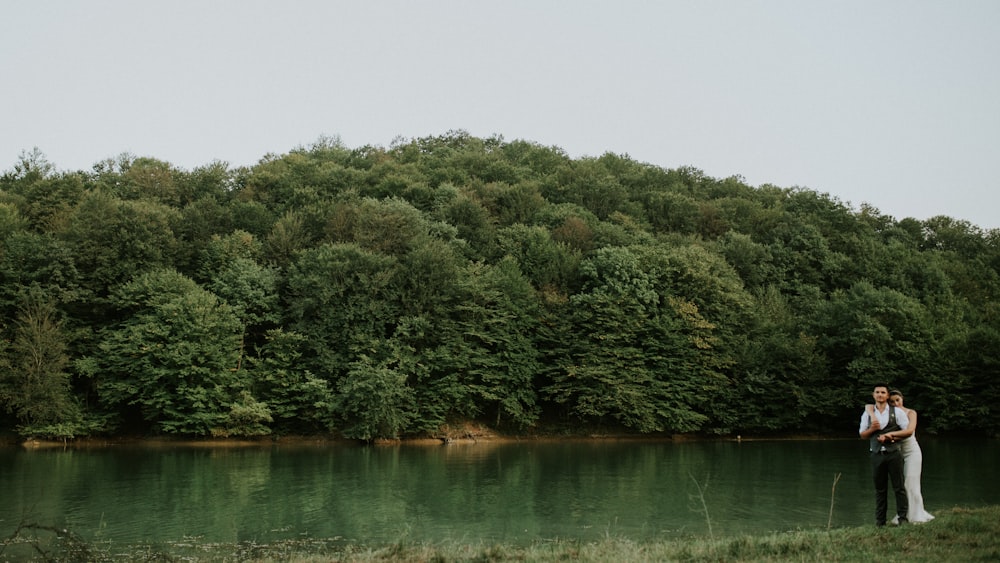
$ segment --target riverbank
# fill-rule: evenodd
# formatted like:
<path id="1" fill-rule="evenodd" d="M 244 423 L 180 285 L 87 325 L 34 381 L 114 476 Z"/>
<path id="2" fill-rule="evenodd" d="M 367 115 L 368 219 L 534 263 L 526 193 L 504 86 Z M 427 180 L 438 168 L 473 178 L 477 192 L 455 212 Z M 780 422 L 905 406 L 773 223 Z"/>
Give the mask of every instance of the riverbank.
<path id="1" fill-rule="evenodd" d="M 498 443 L 587 440 L 652 441 L 667 441 L 676 442 L 710 440 L 735 441 L 855 439 L 854 435 L 783 434 L 777 435 L 742 435 L 649 433 L 641 434 L 622 429 L 611 429 L 604 427 L 551 427 L 537 428 L 528 433 L 510 434 L 473 421 L 444 427 L 432 435 L 409 436 L 398 439 L 380 439 L 373 441 L 370 445 L 431 445 L 494 442 Z M 215 447 L 323 446 L 328 445 L 363 444 L 363 442 L 344 438 L 337 433 L 308 435 L 245 437 L 197 437 L 164 435 L 148 436 L 123 435 L 115 436 L 93 436 L 64 440 L 49 440 L 31 437 L 24 438 L 8 432 L 0 434 L 0 445 L 19 445 L 29 449 L 60 448 L 97 448 L 109 446 L 140 445 L 151 447 L 174 446 Z"/>
<path id="2" fill-rule="evenodd" d="M 186 561 L 201 562 L 314 563 L 334 561 L 361 563 L 389 561 L 406 563 L 413 562 L 533 561 L 542 563 L 559 561 L 616 562 L 688 561 L 692 562 L 877 561 L 914 563 L 952 561 L 994 561 L 1000 559 L 1000 505 L 972 509 L 956 508 L 938 512 L 936 519 L 928 523 L 878 529 L 873 526 L 795 531 L 756 536 L 720 537 L 693 537 L 675 540 L 641 542 L 610 535 L 595 542 L 560 540 L 538 542 L 526 547 L 483 543 L 471 545 L 458 543 L 431 545 L 403 541 L 385 546 L 344 545 L 336 539 L 307 539 L 268 544 L 252 542 L 203 544 L 195 538 L 167 545 L 116 545 L 84 542 L 65 530 L 25 527 L 0 541 L 0 560 L 5 561 Z"/>

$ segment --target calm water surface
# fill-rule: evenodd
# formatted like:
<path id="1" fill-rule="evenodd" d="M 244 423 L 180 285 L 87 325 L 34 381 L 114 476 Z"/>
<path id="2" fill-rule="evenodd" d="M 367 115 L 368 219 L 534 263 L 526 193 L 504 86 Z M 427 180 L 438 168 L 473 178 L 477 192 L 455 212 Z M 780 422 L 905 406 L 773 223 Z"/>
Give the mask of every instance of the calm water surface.
<path id="1" fill-rule="evenodd" d="M 858 440 L 823 441 L 663 442 L 552 442 L 455 444 L 438 446 L 276 446 L 237 448 L 115 446 L 101 449 L 0 449 L 0 535 L 7 537 L 20 522 L 66 527 L 87 538 L 125 542 L 173 542 L 195 537 L 205 542 L 268 541 L 302 538 L 336 538 L 345 542 L 379 544 L 404 540 L 526 543 L 553 538 L 597 539 L 608 534 L 643 539 L 709 534 L 706 505 L 714 535 L 827 527 L 835 475 L 841 475 L 835 491 L 833 527 L 871 524 L 874 504 L 865 442 Z M 1000 449 L 995 441 L 958 441 L 923 437 L 925 505 L 932 512 L 949 507 L 1000 504 L 1000 481 L 995 478 Z"/>

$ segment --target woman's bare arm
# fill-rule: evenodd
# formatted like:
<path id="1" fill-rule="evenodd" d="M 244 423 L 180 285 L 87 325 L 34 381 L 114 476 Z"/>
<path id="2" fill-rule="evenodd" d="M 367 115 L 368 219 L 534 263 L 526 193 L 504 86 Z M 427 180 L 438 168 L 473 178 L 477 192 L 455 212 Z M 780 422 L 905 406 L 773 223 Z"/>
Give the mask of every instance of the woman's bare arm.
<path id="1" fill-rule="evenodd" d="M 909 422 L 908 427 L 904 430 L 898 430 L 887 434 L 894 440 L 901 440 L 909 437 L 913 435 L 916 429 L 918 416 L 916 411 L 904 408 Z"/>

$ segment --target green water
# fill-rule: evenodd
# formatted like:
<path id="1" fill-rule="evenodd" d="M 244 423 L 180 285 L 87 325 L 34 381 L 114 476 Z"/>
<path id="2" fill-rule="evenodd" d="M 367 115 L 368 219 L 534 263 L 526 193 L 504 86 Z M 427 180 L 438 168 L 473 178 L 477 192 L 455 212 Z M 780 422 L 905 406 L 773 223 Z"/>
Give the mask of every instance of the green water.
<path id="1" fill-rule="evenodd" d="M 455 444 L 435 446 L 271 446 L 236 448 L 115 446 L 97 449 L 0 449 L 0 536 L 6 537 L 22 522 L 69 528 L 85 538 L 113 542 L 175 542 L 193 539 L 204 542 L 269 541 L 303 538 L 330 538 L 349 543 L 381 544 L 399 541 L 528 542 L 558 538 L 595 539 L 608 535 L 647 539 L 709 534 L 719 535 L 827 527 L 835 474 L 842 475 L 836 486 L 832 526 L 870 525 L 874 503 L 865 443 L 859 440 L 826 441 L 612 442 L 551 442 Z M 1000 485 L 994 474 L 1000 458 L 998 443 L 921 438 L 924 454 L 924 494 L 927 510 L 1000 503 Z"/>

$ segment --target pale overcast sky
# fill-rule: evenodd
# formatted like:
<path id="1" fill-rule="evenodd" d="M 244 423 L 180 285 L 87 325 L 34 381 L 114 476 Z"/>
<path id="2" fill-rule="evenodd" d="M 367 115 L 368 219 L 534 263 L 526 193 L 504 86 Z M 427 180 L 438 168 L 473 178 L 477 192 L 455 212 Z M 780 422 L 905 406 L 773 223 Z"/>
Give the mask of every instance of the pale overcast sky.
<path id="1" fill-rule="evenodd" d="M 282 154 L 325 136 L 339 136 L 346 146 L 390 145 L 395 137 L 424 137 L 461 128 L 481 138 L 495 134 L 563 148 L 573 158 L 613 152 L 667 168 L 691 165 L 718 179 L 739 174 L 751 185 L 799 186 L 828 193 L 858 209 L 863 201 L 898 219 L 947 215 L 988 229 L 1000 226 L 1000 0 L 855 0 L 525 1 L 313 1 L 193 0 L 0 1 L 0 170 L 11 170 L 21 152 L 37 146 L 59 170 L 88 170 L 97 162 L 124 152 L 154 157 L 188 170 L 220 159 L 233 166 L 252 165 L 268 153 Z"/>

